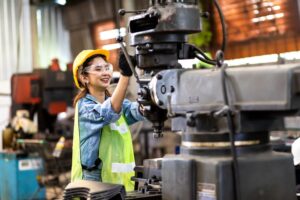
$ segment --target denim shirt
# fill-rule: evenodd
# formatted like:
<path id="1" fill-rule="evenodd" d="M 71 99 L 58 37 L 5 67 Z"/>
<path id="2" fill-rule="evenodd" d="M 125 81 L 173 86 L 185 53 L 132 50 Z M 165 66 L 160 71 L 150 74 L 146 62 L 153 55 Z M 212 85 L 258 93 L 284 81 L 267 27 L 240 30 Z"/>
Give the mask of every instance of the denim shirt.
<path id="1" fill-rule="evenodd" d="M 126 99 L 124 99 L 121 112 L 117 114 L 112 108 L 111 101 L 110 97 L 106 99 L 103 103 L 99 103 L 96 98 L 89 94 L 88 93 L 85 97 L 81 98 L 78 102 L 79 129 L 80 139 L 80 148 L 81 164 L 89 168 L 94 166 L 96 158 L 98 158 L 100 141 L 101 137 L 101 133 L 103 126 L 104 126 L 117 121 L 121 115 L 122 112 L 128 125 L 130 125 L 136 122 L 145 119 L 140 113 L 138 109 L 138 102 L 132 102 Z"/>

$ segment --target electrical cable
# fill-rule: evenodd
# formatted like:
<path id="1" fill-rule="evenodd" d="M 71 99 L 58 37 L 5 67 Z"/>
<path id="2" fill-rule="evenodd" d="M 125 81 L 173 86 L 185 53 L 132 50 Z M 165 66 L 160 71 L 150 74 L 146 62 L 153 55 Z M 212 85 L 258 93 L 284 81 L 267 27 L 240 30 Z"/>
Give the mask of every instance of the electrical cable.
<path id="1" fill-rule="evenodd" d="M 222 42 L 221 51 L 219 51 L 215 54 L 217 55 L 215 60 L 211 59 L 208 57 L 206 55 L 202 50 L 193 45 L 191 45 L 193 48 L 195 52 L 197 52 L 203 56 L 203 57 L 200 56 L 195 53 L 195 57 L 204 62 L 209 64 L 221 66 L 222 89 L 225 107 L 226 105 L 229 109 L 226 110 L 227 125 L 229 130 L 230 148 L 232 156 L 233 164 L 233 185 L 235 200 L 239 200 L 241 199 L 240 190 L 240 181 L 239 168 L 237 158 L 237 154 L 235 144 L 235 129 L 231 111 L 229 106 L 229 102 L 227 90 L 226 85 L 226 71 L 227 64 L 223 63 L 225 48 L 226 50 L 227 36 L 226 30 L 225 19 L 223 13 L 219 4 L 217 0 L 213 0 L 216 7 L 221 21 L 223 41 Z"/>
<path id="2" fill-rule="evenodd" d="M 233 162 L 233 177 L 234 175 L 233 182 L 233 186 L 235 198 L 235 200 L 239 200 L 241 199 L 240 188 L 240 179 L 239 168 L 237 159 L 237 155 L 235 143 L 234 144 L 235 139 L 234 137 L 236 133 L 235 130 L 232 114 L 229 106 L 229 102 L 227 89 L 226 84 L 226 72 L 227 64 L 223 63 L 221 67 L 222 90 L 225 107 L 226 105 L 229 109 L 226 110 L 227 125 L 229 130 L 230 148 L 232 156 Z"/>
<path id="3" fill-rule="evenodd" d="M 221 8 L 217 0 L 214 0 L 214 3 L 217 9 L 221 22 L 222 27 L 222 31 L 223 39 L 221 49 L 224 53 L 225 52 L 227 41 L 227 35 L 226 28 L 225 19 Z"/>
<path id="4" fill-rule="evenodd" d="M 199 56 L 200 55 L 195 54 L 195 57 L 204 62 L 208 64 L 215 65 L 216 65 L 216 61 L 212 60 L 208 60 Z"/>
<path id="5" fill-rule="evenodd" d="M 201 54 L 204 58 L 208 60 L 214 61 L 216 60 L 213 60 L 206 55 L 201 49 L 192 44 L 188 44 L 189 46 L 193 48 L 193 50 Z"/>
<path id="6" fill-rule="evenodd" d="M 229 130 L 230 148 L 232 156 L 233 164 L 233 186 L 234 190 L 235 200 L 239 200 L 241 199 L 240 188 L 240 180 L 239 167 L 237 159 L 237 155 L 234 136 L 236 134 L 233 120 L 231 111 L 229 106 L 229 102 L 226 84 L 226 72 L 227 64 L 223 63 L 225 49 L 226 49 L 227 40 L 227 36 L 225 20 L 223 13 L 219 4 L 217 0 L 214 0 L 214 3 L 218 11 L 219 16 L 221 21 L 223 39 L 221 48 L 222 52 L 222 54 L 221 54 L 217 52 L 217 56 L 216 60 L 218 65 L 221 65 L 221 70 L 222 88 L 224 103 L 229 109 L 227 111 L 226 115 L 227 121 L 227 125 Z M 220 59 L 222 59 L 221 63 Z"/>
<path id="7" fill-rule="evenodd" d="M 222 29 L 222 43 L 221 48 L 222 52 L 225 52 L 226 48 L 227 40 L 227 31 L 225 22 L 225 18 L 220 5 L 218 1 L 219 0 L 214 0 L 214 4 L 216 7 L 220 18 Z M 215 60 L 211 59 L 200 49 L 193 45 L 191 45 L 194 49 L 197 52 L 201 54 L 204 58 L 202 58 L 199 56 L 195 54 L 195 58 L 196 57 L 200 60 L 204 62 L 209 64 L 216 65 L 217 59 Z"/>
<path id="8" fill-rule="evenodd" d="M 199 48 L 198 49 L 195 45 L 189 44 L 188 44 L 191 48 L 192 46 L 192 48 L 194 52 L 194 56 L 200 60 L 204 62 L 212 65 L 216 65 L 217 63 L 217 61 L 210 58 Z M 200 56 L 203 56 L 203 58 L 196 54 L 198 53 L 202 55 Z"/>

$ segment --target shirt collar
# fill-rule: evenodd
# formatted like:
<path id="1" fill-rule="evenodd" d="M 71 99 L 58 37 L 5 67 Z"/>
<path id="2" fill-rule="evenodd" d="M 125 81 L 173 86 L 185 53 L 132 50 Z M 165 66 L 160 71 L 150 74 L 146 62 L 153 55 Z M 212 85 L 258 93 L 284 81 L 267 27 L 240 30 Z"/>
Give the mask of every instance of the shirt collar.
<path id="1" fill-rule="evenodd" d="M 97 99 L 93 96 L 90 94 L 86 94 L 85 98 L 86 96 L 86 98 L 95 102 L 97 102 Z"/>
<path id="2" fill-rule="evenodd" d="M 88 93 L 89 94 L 86 94 L 85 98 L 86 98 L 95 102 L 99 103 L 95 97 Z M 108 99 L 107 95 L 106 97 L 105 95 L 105 100 Z"/>

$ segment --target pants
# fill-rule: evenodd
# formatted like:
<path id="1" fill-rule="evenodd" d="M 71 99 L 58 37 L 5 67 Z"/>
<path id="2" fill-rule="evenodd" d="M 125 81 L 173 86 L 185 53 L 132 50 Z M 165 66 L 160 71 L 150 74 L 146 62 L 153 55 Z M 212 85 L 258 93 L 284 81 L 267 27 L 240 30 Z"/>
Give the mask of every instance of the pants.
<path id="1" fill-rule="evenodd" d="M 83 169 L 83 180 L 99 181 L 101 182 L 102 181 L 101 174 L 101 170 L 99 169 L 89 170 L 91 171 Z"/>

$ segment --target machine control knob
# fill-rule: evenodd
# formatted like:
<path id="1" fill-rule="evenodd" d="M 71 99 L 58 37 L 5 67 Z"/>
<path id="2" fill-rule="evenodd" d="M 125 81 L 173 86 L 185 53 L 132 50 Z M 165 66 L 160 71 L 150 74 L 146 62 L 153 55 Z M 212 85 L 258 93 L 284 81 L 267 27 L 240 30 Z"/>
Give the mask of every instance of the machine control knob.
<path id="1" fill-rule="evenodd" d="M 148 97 L 149 96 L 149 92 L 148 89 L 143 87 L 144 88 L 139 88 L 138 93 L 137 94 L 144 99 Z"/>
<path id="2" fill-rule="evenodd" d="M 192 114 L 191 116 L 187 116 L 187 122 L 186 122 L 188 126 L 193 127 L 197 126 L 196 125 L 196 121 L 194 116 Z"/>

